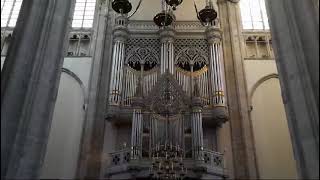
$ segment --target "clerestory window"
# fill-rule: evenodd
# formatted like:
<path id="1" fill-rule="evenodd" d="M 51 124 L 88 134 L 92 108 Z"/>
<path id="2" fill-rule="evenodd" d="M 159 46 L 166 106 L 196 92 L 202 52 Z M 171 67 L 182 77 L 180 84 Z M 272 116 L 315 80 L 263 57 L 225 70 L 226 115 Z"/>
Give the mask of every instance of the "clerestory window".
<path id="1" fill-rule="evenodd" d="M 94 16 L 96 1 L 97 0 L 76 0 L 75 8 L 74 13 L 72 25 L 73 28 L 92 28 Z"/>
<path id="2" fill-rule="evenodd" d="M 18 17 L 22 2 L 22 0 L 1 0 L 1 27 L 15 27 L 16 23 Z"/>
<path id="3" fill-rule="evenodd" d="M 265 0 L 240 0 L 240 7 L 241 11 L 242 23 L 243 29 L 250 30 L 269 30 L 269 26 L 268 19 L 266 11 L 265 2 Z"/>

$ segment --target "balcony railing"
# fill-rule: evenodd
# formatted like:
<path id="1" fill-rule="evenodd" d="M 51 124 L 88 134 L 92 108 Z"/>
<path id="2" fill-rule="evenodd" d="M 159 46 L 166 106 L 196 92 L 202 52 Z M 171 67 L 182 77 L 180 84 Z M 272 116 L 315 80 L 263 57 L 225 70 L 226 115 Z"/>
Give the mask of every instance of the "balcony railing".
<path id="1" fill-rule="evenodd" d="M 116 152 L 110 153 L 111 158 L 111 162 L 105 172 L 106 177 L 108 178 L 122 174 L 126 174 L 127 172 L 133 170 L 131 169 L 142 171 L 145 177 L 148 177 L 150 168 L 152 163 L 151 158 L 147 157 L 143 157 L 140 151 L 137 154 L 138 149 L 125 148 L 127 149 L 120 150 Z M 224 155 L 221 153 L 209 150 L 202 150 L 202 157 L 200 161 L 193 158 L 184 158 L 183 162 L 188 171 L 199 170 L 199 168 L 203 170 L 208 174 L 212 174 L 218 177 L 227 177 L 227 172 L 225 168 Z"/>
<path id="2" fill-rule="evenodd" d="M 209 150 L 203 150 L 203 160 L 204 164 L 220 168 L 224 168 L 224 155 L 221 153 Z M 111 166 L 115 166 L 127 164 L 130 162 L 132 155 L 133 152 L 131 148 L 125 148 L 127 149 L 120 150 L 116 152 L 110 153 L 112 159 L 111 164 Z M 145 160 L 145 158 L 149 159 L 146 157 L 144 157 Z"/>
<path id="3" fill-rule="evenodd" d="M 223 168 L 224 168 L 224 161 L 223 154 L 218 152 L 207 150 L 203 150 L 203 160 L 205 164 L 216 167 Z"/>
<path id="4" fill-rule="evenodd" d="M 130 162 L 131 156 L 131 152 L 132 152 L 130 148 L 127 148 L 116 152 L 110 153 L 112 159 L 111 164 L 111 166 L 117 166 L 127 164 Z"/>

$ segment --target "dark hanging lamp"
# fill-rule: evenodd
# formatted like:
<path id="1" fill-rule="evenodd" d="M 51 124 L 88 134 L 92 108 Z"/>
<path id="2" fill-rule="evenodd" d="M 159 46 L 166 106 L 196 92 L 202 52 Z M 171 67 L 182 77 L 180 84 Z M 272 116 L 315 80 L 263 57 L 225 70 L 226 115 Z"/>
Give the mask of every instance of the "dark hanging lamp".
<path id="1" fill-rule="evenodd" d="M 213 1 L 207 1 L 207 3 L 204 9 L 203 9 L 198 12 L 195 2 L 194 3 L 195 8 L 196 10 L 197 16 L 201 23 L 207 25 L 213 22 L 217 17 L 217 13 L 214 8 L 212 2 Z"/>
<path id="2" fill-rule="evenodd" d="M 153 19 L 155 24 L 159 27 L 162 27 L 171 25 L 174 20 L 174 16 L 172 12 L 167 6 L 165 2 L 167 0 L 161 0 L 161 5 L 162 11 L 159 13 L 155 15 Z"/>
<path id="3" fill-rule="evenodd" d="M 217 18 L 217 13 L 214 9 L 209 6 L 206 6 L 204 9 L 200 10 L 199 15 L 199 17 L 202 22 L 209 23 L 213 21 Z"/>
<path id="4" fill-rule="evenodd" d="M 173 16 L 168 13 L 167 13 L 164 11 L 163 11 L 159 13 L 153 18 L 155 19 L 153 19 L 155 24 L 160 27 L 167 26 L 171 25 L 174 19 Z"/>
<path id="5" fill-rule="evenodd" d="M 113 0 L 112 3 L 112 8 L 115 12 L 123 14 L 127 14 L 128 13 L 132 10 L 132 6 L 130 2 L 127 0 Z"/>
<path id="6" fill-rule="evenodd" d="M 183 1 L 184 0 L 165 0 L 168 5 L 172 7 L 173 10 L 176 10 L 176 7 L 180 5 Z"/>

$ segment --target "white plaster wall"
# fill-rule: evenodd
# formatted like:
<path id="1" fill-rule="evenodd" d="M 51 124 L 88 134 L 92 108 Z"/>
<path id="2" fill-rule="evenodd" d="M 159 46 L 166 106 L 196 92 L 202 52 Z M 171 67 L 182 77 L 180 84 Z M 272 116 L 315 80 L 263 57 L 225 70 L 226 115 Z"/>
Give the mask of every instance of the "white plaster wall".
<path id="1" fill-rule="evenodd" d="M 84 96 L 83 91 L 78 82 L 72 77 L 66 73 L 62 73 L 61 77 L 59 90 L 55 108 L 50 132 L 44 164 L 42 171 L 42 178 L 58 178 L 69 179 L 74 178 L 77 166 L 78 155 L 82 129 L 84 118 L 84 108 L 83 110 Z"/>
<path id="2" fill-rule="evenodd" d="M 90 57 L 66 57 L 64 60 L 64 62 L 63 67 L 71 71 L 79 77 L 83 84 L 86 89 L 88 88 L 90 74 L 91 68 L 92 58 Z M 1 56 L 1 71 L 3 66 L 5 60 L 5 56 Z"/>
<path id="3" fill-rule="evenodd" d="M 91 69 L 92 58 L 90 57 L 66 57 L 64 60 L 64 62 L 63 67 L 71 71 L 79 77 L 83 84 L 87 92 L 89 81 Z"/>
<path id="4" fill-rule="evenodd" d="M 262 78 L 268 75 L 273 74 L 278 74 L 275 61 L 273 60 L 246 60 L 244 61 L 244 65 L 246 76 L 247 88 L 249 93 L 251 93 L 251 91 L 256 82 L 260 80 Z"/>
<path id="5" fill-rule="evenodd" d="M 282 100 L 279 80 L 275 78 L 270 79 L 265 81 L 261 84 L 253 91 L 253 87 L 256 86 L 258 81 L 267 76 L 273 74 L 278 74 L 275 61 L 273 60 L 245 60 L 244 64 L 249 100 L 253 108 L 250 114 L 251 116 L 252 128 L 256 152 L 258 169 L 260 178 L 265 179 L 273 179 L 271 178 L 280 179 L 280 178 L 293 179 L 297 178 L 296 173 L 295 161 L 293 155 L 291 141 L 288 128 L 286 116 Z M 249 97 L 251 93 L 253 97 Z"/>
<path id="6" fill-rule="evenodd" d="M 254 135 L 259 175 L 261 179 L 297 179 L 295 162 L 293 154 L 292 146 L 289 134 L 289 131 L 283 104 L 281 97 L 279 80 L 276 77 L 271 79 L 267 80 L 258 87 L 253 94 L 252 101 L 253 109 L 251 113 L 253 131 Z"/>
<path id="7" fill-rule="evenodd" d="M 65 58 L 63 67 L 67 69 L 73 73 L 81 80 L 82 84 L 70 75 L 64 72 L 61 75 L 59 89 L 50 132 L 49 137 L 42 175 L 42 178 L 65 178 L 72 179 L 75 175 L 78 162 L 79 151 L 79 147 L 81 139 L 85 114 L 84 107 L 88 86 L 92 59 L 89 57 L 75 57 L 73 58 Z"/>
<path id="8" fill-rule="evenodd" d="M 161 11 L 161 1 L 159 0 L 143 0 L 139 9 L 136 14 L 132 16 L 132 20 L 147 20 L 151 21 L 155 15 Z M 176 17 L 177 21 L 197 21 L 196 12 L 194 7 L 193 0 L 184 0 L 181 5 L 178 6 L 176 11 L 175 12 Z M 198 8 L 198 11 L 205 7 L 205 0 L 195 0 L 196 3 Z M 132 0 L 133 10 L 136 7 L 139 1 L 137 0 Z M 214 6 L 215 6 L 215 10 L 218 11 L 218 9 L 216 5 L 216 0 L 213 0 Z"/>

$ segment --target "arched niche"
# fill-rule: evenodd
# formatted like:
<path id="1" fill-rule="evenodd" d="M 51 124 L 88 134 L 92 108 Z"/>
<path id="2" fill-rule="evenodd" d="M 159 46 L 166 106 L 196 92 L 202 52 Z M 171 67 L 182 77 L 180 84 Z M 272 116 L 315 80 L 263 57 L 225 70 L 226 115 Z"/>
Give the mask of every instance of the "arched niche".
<path id="1" fill-rule="evenodd" d="M 280 86 L 278 76 L 274 74 L 262 78 L 254 85 L 250 94 L 251 96 L 251 103 L 252 107 L 251 112 L 252 129 L 254 138 L 255 145 L 256 161 L 258 168 L 258 174 L 261 179 L 297 179 L 296 168 L 292 147 L 284 106 L 282 100 Z"/>
<path id="2" fill-rule="evenodd" d="M 80 144 L 82 134 L 84 119 L 84 113 L 86 101 L 84 87 L 82 82 L 78 76 L 77 76 L 71 71 L 67 69 L 63 69 L 62 71 L 58 93 L 50 131 L 44 163 L 41 178 L 48 179 L 56 178 L 61 179 L 71 179 L 75 178 L 76 171 L 78 163 Z"/>

